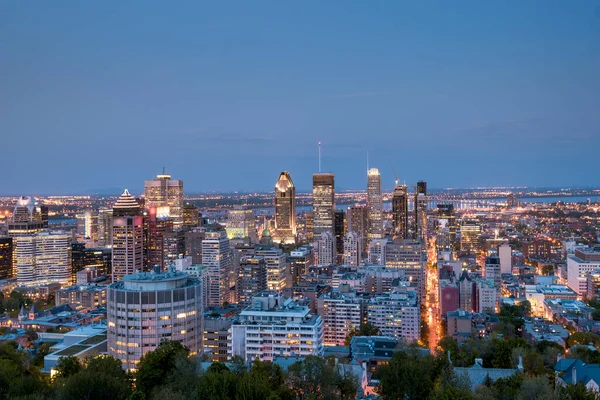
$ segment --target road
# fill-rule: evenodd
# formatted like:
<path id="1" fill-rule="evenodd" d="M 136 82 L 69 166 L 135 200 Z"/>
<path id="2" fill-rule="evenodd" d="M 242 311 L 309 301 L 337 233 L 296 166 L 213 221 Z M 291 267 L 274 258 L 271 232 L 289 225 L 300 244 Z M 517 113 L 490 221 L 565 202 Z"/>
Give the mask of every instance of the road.
<path id="1" fill-rule="evenodd" d="M 428 263 L 426 271 L 426 303 L 427 321 L 429 329 L 429 347 L 432 354 L 437 353 L 437 346 L 440 340 L 443 336 L 439 307 L 440 307 L 439 294 L 439 275 L 437 267 L 437 257 L 435 237 L 430 239 L 428 245 L 428 260 L 433 261 Z"/>

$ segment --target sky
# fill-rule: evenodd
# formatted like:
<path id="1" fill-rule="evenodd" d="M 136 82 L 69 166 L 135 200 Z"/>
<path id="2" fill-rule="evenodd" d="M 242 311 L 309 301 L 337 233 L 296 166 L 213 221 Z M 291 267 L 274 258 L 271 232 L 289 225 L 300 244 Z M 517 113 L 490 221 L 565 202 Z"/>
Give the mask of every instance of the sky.
<path id="1" fill-rule="evenodd" d="M 0 165 L 3 170 L 0 194 L 74 194 L 110 188 L 141 192 L 144 181 L 165 170 L 177 179 L 184 179 L 185 191 L 271 191 L 281 171 L 289 171 L 299 191 L 311 188 L 311 175 L 318 170 L 317 143 L 322 142 L 322 171 L 336 174 L 336 189 L 365 188 L 368 151 L 370 167 L 380 168 L 384 188 L 392 188 L 395 174 L 409 185 L 423 179 L 433 188 L 509 185 L 544 186 L 597 186 L 600 145 L 600 0 L 562 1 L 543 0 L 471 1 L 191 1 L 56 1 L 0 0 Z"/>

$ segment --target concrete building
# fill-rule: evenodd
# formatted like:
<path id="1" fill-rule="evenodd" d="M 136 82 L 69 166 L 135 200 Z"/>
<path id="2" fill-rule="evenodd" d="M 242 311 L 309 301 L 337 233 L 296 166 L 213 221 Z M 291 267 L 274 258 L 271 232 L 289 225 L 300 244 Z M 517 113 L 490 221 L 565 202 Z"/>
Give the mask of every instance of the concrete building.
<path id="1" fill-rule="evenodd" d="M 408 193 L 406 185 L 399 185 L 396 183 L 392 197 L 392 212 L 393 232 L 394 236 L 403 239 L 409 239 L 408 205 Z"/>
<path id="2" fill-rule="evenodd" d="M 287 273 L 288 268 L 287 265 L 287 258 L 281 249 L 269 246 L 258 246 L 255 251 L 255 255 L 258 256 L 263 257 L 265 261 L 267 274 L 267 290 L 280 291 L 286 287 Z"/>
<path id="3" fill-rule="evenodd" d="M 368 223 L 367 238 L 369 242 L 374 239 L 379 239 L 383 237 L 383 201 L 381 185 L 381 176 L 377 168 L 372 168 L 367 171 L 367 219 Z"/>
<path id="4" fill-rule="evenodd" d="M 343 293 L 339 292 L 331 292 L 320 296 L 317 300 L 317 309 L 319 314 L 323 320 L 324 334 L 323 344 L 326 346 L 343 346 L 346 337 L 350 330 L 354 329 L 358 330 L 360 326 L 365 320 L 365 303 L 362 297 L 357 296 L 355 292 L 349 292 Z"/>
<path id="5" fill-rule="evenodd" d="M 501 274 L 512 274 L 512 251 L 510 245 L 506 244 L 503 244 L 498 247 L 498 255 L 500 263 Z"/>
<path id="6" fill-rule="evenodd" d="M 64 304 L 68 304 L 74 310 L 89 308 L 92 309 L 97 307 L 106 305 L 107 295 L 107 285 L 82 285 L 78 284 L 57 290 L 55 296 L 55 305 L 59 306 Z"/>
<path id="7" fill-rule="evenodd" d="M 110 285 L 108 291 L 107 310 L 108 332 L 108 354 L 122 361 L 124 369 L 135 370 L 141 358 L 148 352 L 155 350 L 163 339 L 178 341 L 189 348 L 192 355 L 202 353 L 203 315 L 201 282 L 185 273 L 172 270 L 158 274 L 153 271 L 124 276 L 122 280 Z"/>
<path id="8" fill-rule="evenodd" d="M 17 278 L 17 284 L 20 286 L 37 286 L 52 283 L 59 283 L 60 285 L 67 286 L 73 283 L 72 266 L 72 235 L 64 233 L 52 233 L 45 231 L 35 234 L 13 237 L 14 255 L 14 262 L 16 266 Z"/>
<path id="9" fill-rule="evenodd" d="M 142 211 L 139 204 L 126 188 L 123 193 L 113 207 L 112 252 L 112 279 L 114 283 L 119 280 L 124 276 L 143 269 L 143 220 Z"/>
<path id="10" fill-rule="evenodd" d="M 183 206 L 184 192 L 182 180 L 173 180 L 170 175 L 163 173 L 156 176 L 156 179 L 145 181 L 145 186 L 144 199 L 146 207 L 168 207 L 169 216 L 173 219 L 173 224 L 175 229 L 181 228 L 183 224 Z"/>
<path id="11" fill-rule="evenodd" d="M 322 232 L 318 238 L 318 258 L 317 265 L 327 266 L 336 264 L 336 240 L 334 235 L 330 232 Z"/>
<path id="12" fill-rule="evenodd" d="M 407 342 L 417 342 L 420 338 L 420 317 L 419 302 L 415 291 L 408 291 L 394 291 L 388 294 L 372 296 L 366 303 L 367 321 L 380 330 L 380 335 L 400 339 L 402 339 Z"/>
<path id="13" fill-rule="evenodd" d="M 348 265 L 353 265 L 357 266 L 360 265 L 362 249 L 362 242 L 357 232 L 351 231 L 346 234 L 344 238 L 343 247 L 344 250 L 342 263 Z"/>
<path id="14" fill-rule="evenodd" d="M 229 210 L 226 226 L 227 237 L 231 240 L 236 239 L 243 239 L 247 238 L 251 243 L 257 243 L 258 239 L 255 221 L 252 210 L 242 205 L 235 205 L 233 209 Z"/>
<path id="15" fill-rule="evenodd" d="M 213 231 L 205 233 L 205 237 L 202 243 L 202 264 L 207 268 L 208 274 L 208 280 L 207 307 L 214 307 L 230 301 L 230 277 L 231 263 L 232 259 L 230 249 L 230 243 L 225 231 Z"/>
<path id="16" fill-rule="evenodd" d="M 317 174 L 313 174 L 313 196 L 314 230 L 313 228 L 314 237 L 318 237 L 322 232 L 331 232 L 333 235 L 334 227 L 335 190 L 334 178 L 334 174 L 330 173 L 319 173 Z"/>
<path id="17" fill-rule="evenodd" d="M 362 248 L 366 250 L 368 245 L 367 236 L 367 209 L 366 205 L 357 204 L 348 207 L 346 213 L 346 224 L 347 232 L 353 231 L 357 232 L 362 242 Z"/>
<path id="18" fill-rule="evenodd" d="M 203 349 L 203 353 L 213 362 L 225 362 L 228 360 L 229 350 L 229 331 L 232 325 L 232 321 L 230 319 L 219 317 L 213 317 L 205 315 L 204 320 Z"/>
<path id="19" fill-rule="evenodd" d="M 231 356 L 240 356 L 247 361 L 258 359 L 262 361 L 272 361 L 275 356 L 305 356 L 312 355 L 323 356 L 323 323 L 321 317 L 312 313 L 309 307 L 285 298 L 272 291 L 265 291 L 254 297 L 251 306 L 246 308 L 240 313 L 239 318 L 231 327 Z"/>
<path id="20" fill-rule="evenodd" d="M 588 248 L 579 248 L 574 250 L 574 254 L 567 257 L 567 283 L 569 287 L 575 291 L 581 298 L 587 294 L 587 274 L 592 272 L 600 268 L 600 251 L 596 249 L 587 247 Z"/>
<path id="21" fill-rule="evenodd" d="M 239 305 L 246 306 L 250 305 L 252 301 L 252 297 L 265 290 L 267 290 L 267 269 L 264 258 L 260 256 L 242 258 L 239 265 L 236 288 L 237 292 L 237 302 Z"/>

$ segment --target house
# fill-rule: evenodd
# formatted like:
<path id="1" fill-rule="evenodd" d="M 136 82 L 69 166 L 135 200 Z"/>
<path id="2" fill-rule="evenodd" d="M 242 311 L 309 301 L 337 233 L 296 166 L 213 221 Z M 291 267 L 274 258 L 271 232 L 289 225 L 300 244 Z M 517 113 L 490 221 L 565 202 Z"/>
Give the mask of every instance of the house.
<path id="1" fill-rule="evenodd" d="M 479 358 L 475 359 L 475 364 L 471 367 L 466 368 L 460 367 L 452 367 L 457 376 L 466 376 L 469 380 L 471 384 L 471 389 L 473 390 L 478 386 L 483 385 L 488 376 L 493 382 L 501 378 L 507 378 L 515 374 L 523 371 L 522 360 L 520 356 L 517 369 L 486 368 L 483 367 L 483 361 Z"/>
<path id="2" fill-rule="evenodd" d="M 600 364 L 587 364 L 578 359 L 573 359 L 567 358 L 565 359 L 559 359 L 554 367 L 555 373 L 555 380 L 556 384 L 565 387 L 569 384 L 583 383 L 587 389 L 592 390 L 596 392 L 600 392 Z"/>

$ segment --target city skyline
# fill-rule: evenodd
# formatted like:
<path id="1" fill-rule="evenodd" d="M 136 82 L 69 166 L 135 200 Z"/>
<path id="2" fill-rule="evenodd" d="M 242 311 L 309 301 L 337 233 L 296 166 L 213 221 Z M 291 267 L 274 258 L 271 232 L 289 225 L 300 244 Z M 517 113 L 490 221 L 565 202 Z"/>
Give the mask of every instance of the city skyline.
<path id="1" fill-rule="evenodd" d="M 0 105 L 3 148 L 21 149 L 27 139 L 27 162 L 19 151 L 6 151 L 3 162 L 15 170 L 3 178 L 2 193 L 78 193 L 93 188 L 128 188 L 138 193 L 138 186 L 166 165 L 167 172 L 186 182 L 189 191 L 270 190 L 274 172 L 289 170 L 299 191 L 310 188 L 311 173 L 317 172 L 317 141 L 323 141 L 322 170 L 335 173 L 338 188 L 361 188 L 367 150 L 374 166 L 381 170 L 383 188 L 393 186 L 394 175 L 388 162 L 390 158 L 401 182 L 427 181 L 430 187 L 535 185 L 540 186 L 587 185 L 593 178 L 595 155 L 600 147 L 599 60 L 600 12 L 596 2 L 470 2 L 461 7 L 446 2 L 362 4 L 358 3 L 242 4 L 232 7 L 219 4 L 184 3 L 175 9 L 158 2 L 131 3 L 67 3 L 58 7 L 44 3 L 32 8 L 18 1 L 0 4 L 0 34 L 15 40 L 0 42 Z M 219 174 L 206 174 L 202 164 L 218 167 Z"/>

